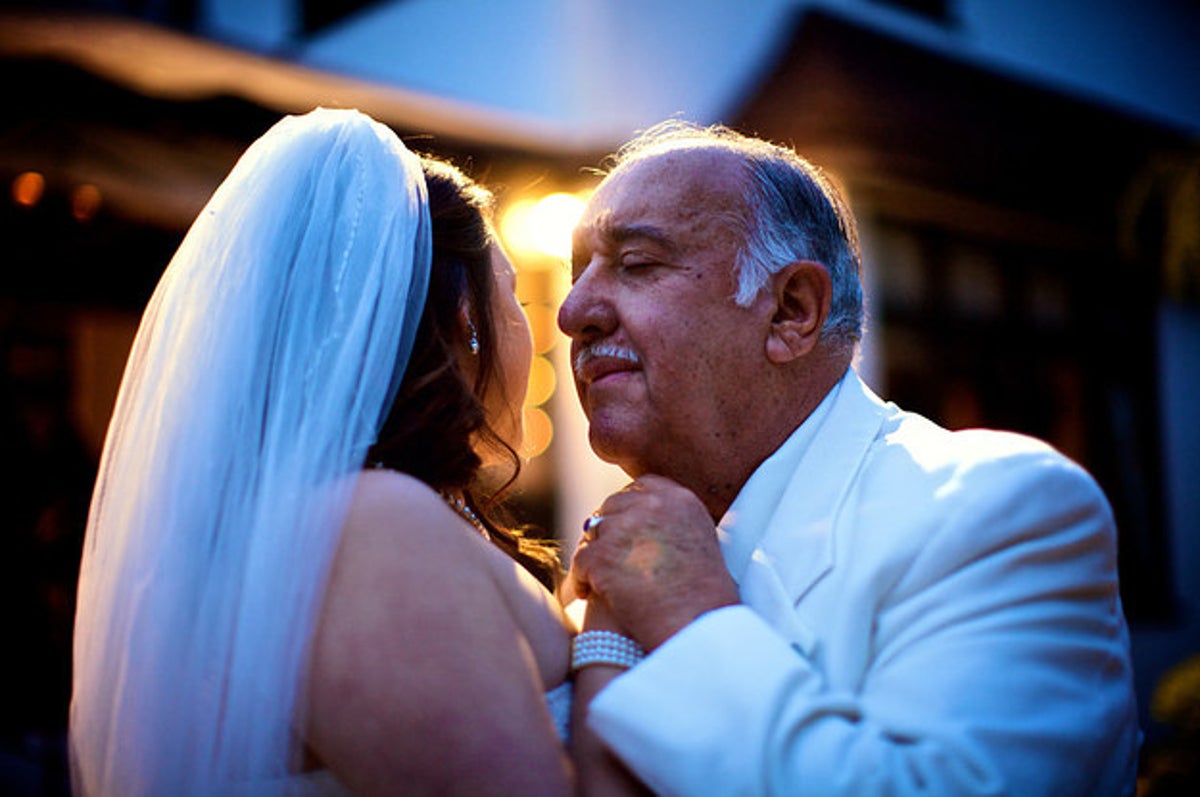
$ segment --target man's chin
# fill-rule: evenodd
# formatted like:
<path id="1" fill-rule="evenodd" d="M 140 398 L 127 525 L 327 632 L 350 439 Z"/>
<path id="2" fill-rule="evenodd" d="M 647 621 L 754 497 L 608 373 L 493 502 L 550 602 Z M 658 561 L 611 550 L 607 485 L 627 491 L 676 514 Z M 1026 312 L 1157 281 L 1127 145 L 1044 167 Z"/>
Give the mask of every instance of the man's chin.
<path id="1" fill-rule="evenodd" d="M 589 431 L 589 440 L 591 448 L 598 458 L 605 462 L 615 465 L 620 468 L 633 478 L 637 478 L 642 470 L 639 466 L 640 459 L 637 455 L 637 451 L 625 436 L 606 434 L 597 431 L 596 424 L 591 424 Z"/>

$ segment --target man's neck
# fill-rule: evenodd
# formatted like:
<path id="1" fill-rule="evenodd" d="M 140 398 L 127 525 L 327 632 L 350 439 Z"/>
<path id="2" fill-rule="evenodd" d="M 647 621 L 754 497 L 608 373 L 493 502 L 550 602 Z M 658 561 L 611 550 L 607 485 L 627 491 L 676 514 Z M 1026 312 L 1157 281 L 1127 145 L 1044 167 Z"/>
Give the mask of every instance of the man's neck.
<path id="1" fill-rule="evenodd" d="M 743 425 L 743 432 L 731 438 L 736 442 L 713 451 L 696 451 L 690 456 L 673 461 L 659 463 L 644 470 L 670 478 L 691 490 L 704 504 L 715 522 L 719 522 L 751 476 L 808 418 L 845 374 L 848 363 L 830 369 L 817 379 L 808 379 L 801 387 L 781 394 L 780 400 L 756 402 L 755 422 Z"/>

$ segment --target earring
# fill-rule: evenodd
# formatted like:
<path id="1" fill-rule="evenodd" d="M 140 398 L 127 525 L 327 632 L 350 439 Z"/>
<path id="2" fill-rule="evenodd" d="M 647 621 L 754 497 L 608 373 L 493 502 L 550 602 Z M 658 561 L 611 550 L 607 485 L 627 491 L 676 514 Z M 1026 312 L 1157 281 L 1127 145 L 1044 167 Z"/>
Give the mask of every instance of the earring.
<path id="1" fill-rule="evenodd" d="M 468 346 L 471 354 L 477 356 L 480 350 L 480 344 L 476 328 L 472 321 L 468 318 L 467 322 L 469 331 Z"/>

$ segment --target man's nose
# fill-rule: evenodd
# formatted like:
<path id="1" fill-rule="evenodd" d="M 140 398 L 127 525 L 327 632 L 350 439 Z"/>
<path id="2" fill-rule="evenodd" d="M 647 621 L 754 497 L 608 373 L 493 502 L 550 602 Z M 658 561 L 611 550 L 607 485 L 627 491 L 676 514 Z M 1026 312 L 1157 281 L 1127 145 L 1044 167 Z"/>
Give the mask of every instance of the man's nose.
<path id="1" fill-rule="evenodd" d="M 579 275 L 559 309 L 557 320 L 560 330 L 574 340 L 588 341 L 609 334 L 615 325 L 615 312 L 604 285 L 603 276 L 594 264 L 589 264 Z"/>
<path id="2" fill-rule="evenodd" d="M 560 306 L 557 317 L 558 326 L 563 333 L 572 338 L 576 338 L 582 329 L 583 305 L 587 299 L 585 289 L 580 288 L 586 278 L 582 277 L 575 281 Z"/>

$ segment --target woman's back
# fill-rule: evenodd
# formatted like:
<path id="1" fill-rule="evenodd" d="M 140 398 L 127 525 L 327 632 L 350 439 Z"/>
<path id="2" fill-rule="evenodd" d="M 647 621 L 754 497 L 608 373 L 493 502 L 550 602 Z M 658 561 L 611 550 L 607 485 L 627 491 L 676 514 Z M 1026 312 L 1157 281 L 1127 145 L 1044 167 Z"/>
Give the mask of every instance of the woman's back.
<path id="1" fill-rule="evenodd" d="M 361 474 L 334 562 L 314 645 L 309 693 L 308 742 L 317 766 L 331 768 L 355 794 L 394 794 L 400 784 L 406 793 L 457 794 L 555 794 L 569 790 L 569 767 L 543 694 L 564 682 L 568 674 L 570 631 L 556 600 L 535 579 L 466 523 L 429 487 L 407 475 L 381 470 Z"/>

